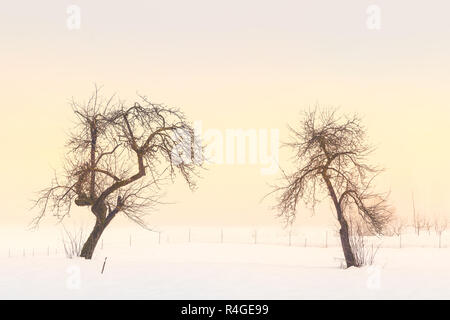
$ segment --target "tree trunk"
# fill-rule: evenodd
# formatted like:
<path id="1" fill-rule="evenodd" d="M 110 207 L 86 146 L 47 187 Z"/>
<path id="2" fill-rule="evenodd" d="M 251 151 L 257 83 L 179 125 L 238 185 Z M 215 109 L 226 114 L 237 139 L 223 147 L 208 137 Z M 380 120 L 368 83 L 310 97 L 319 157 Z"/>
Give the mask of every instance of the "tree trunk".
<path id="1" fill-rule="evenodd" d="M 82 248 L 80 256 L 85 258 L 86 259 L 91 259 L 93 255 L 96 246 L 103 232 L 106 227 L 106 224 L 102 223 L 98 220 L 97 220 L 95 225 L 91 233 Z"/>
<path id="2" fill-rule="evenodd" d="M 348 223 L 345 219 L 344 215 L 339 202 L 335 191 L 331 183 L 330 179 L 324 171 L 322 175 L 334 204 L 336 210 L 337 216 L 339 222 L 341 227 L 339 231 L 340 235 L 341 243 L 346 263 L 347 268 L 354 266 L 356 266 L 356 261 L 350 244 Z"/>
<path id="3" fill-rule="evenodd" d="M 348 226 L 348 224 L 344 218 L 343 216 L 339 221 L 341 226 L 340 230 L 339 230 L 342 248 L 344 253 L 344 255 L 346 262 L 347 268 L 354 266 L 356 266 L 356 263 L 354 255 L 351 246 L 349 238 L 350 236 Z"/>

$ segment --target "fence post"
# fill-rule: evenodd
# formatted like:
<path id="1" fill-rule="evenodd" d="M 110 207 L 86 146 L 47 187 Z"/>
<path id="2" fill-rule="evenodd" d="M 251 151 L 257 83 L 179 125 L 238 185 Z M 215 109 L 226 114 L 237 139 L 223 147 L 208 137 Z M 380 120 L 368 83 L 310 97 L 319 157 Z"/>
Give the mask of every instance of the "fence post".
<path id="1" fill-rule="evenodd" d="M 132 237 L 130 233 L 129 238 L 129 245 L 131 248 L 132 244 Z"/>
<path id="2" fill-rule="evenodd" d="M 224 239 L 223 228 L 221 228 L 221 229 L 221 242 L 222 244 Z"/>
<path id="3" fill-rule="evenodd" d="M 107 258 L 106 256 L 102 267 L 101 274 L 103 274 L 105 267 L 107 259 Z"/>

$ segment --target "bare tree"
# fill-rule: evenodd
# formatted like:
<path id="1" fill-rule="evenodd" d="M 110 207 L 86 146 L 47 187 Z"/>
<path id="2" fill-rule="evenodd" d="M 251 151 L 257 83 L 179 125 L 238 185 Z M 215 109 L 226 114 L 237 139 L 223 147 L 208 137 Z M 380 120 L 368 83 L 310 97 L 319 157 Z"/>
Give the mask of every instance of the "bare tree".
<path id="1" fill-rule="evenodd" d="M 391 227 L 390 229 L 392 233 L 393 234 L 399 237 L 399 246 L 401 249 L 402 245 L 402 235 L 407 226 L 406 219 L 405 219 L 402 217 L 396 216 L 393 220 L 392 218 Z"/>
<path id="2" fill-rule="evenodd" d="M 431 230 L 433 227 L 433 222 L 427 217 L 423 217 L 423 226 L 424 230 L 426 230 L 429 236 L 431 234 Z"/>
<path id="3" fill-rule="evenodd" d="M 439 238 L 439 248 L 441 248 L 442 240 L 441 242 L 442 237 L 442 233 L 446 230 L 448 225 L 448 221 L 446 217 L 442 217 L 442 216 L 438 218 L 435 218 L 434 225 L 435 232 L 438 234 Z"/>
<path id="4" fill-rule="evenodd" d="M 347 267 L 356 266 L 355 256 L 349 240 L 349 226 L 347 220 L 349 213 L 353 210 L 361 217 L 368 229 L 377 234 L 381 234 L 391 215 L 386 200 L 386 195 L 374 192 L 372 186 L 373 180 L 381 170 L 366 163 L 366 158 L 372 150 L 365 142 L 365 131 L 358 116 L 348 117 L 338 117 L 335 110 L 316 110 L 306 112 L 305 117 L 298 130 L 291 128 L 294 140 L 286 145 L 296 150 L 295 161 L 298 167 L 293 173 L 289 174 L 284 173 L 284 185 L 275 187 L 274 192 L 280 194 L 276 208 L 280 216 L 289 221 L 295 217 L 300 199 L 307 205 L 314 208 L 319 201 L 320 194 L 327 194 L 333 203 L 340 227 L 339 233 Z"/>
<path id="5" fill-rule="evenodd" d="M 415 204 L 414 193 L 412 193 L 412 198 L 413 218 L 413 226 L 418 236 L 420 235 L 420 231 L 424 229 L 426 225 L 426 219 L 416 212 Z"/>
<path id="6" fill-rule="evenodd" d="M 51 186 L 41 191 L 36 203 L 41 212 L 33 221 L 36 226 L 46 213 L 50 210 L 60 221 L 70 214 L 72 205 L 89 208 L 96 220 L 94 228 L 82 248 L 81 256 L 87 259 L 91 259 L 97 243 L 105 229 L 119 212 L 138 224 L 145 227 L 144 217 L 147 209 L 159 203 L 163 183 L 167 181 L 172 181 L 179 172 L 190 188 L 195 189 L 194 176 L 202 161 L 201 156 L 202 149 L 195 136 L 193 127 L 189 124 L 180 110 L 152 103 L 144 96 L 139 96 L 139 102 L 129 105 L 113 96 L 104 100 L 97 87 L 87 103 L 79 104 L 72 99 L 72 106 L 77 122 L 67 144 L 68 149 L 64 174 L 55 175 Z"/>

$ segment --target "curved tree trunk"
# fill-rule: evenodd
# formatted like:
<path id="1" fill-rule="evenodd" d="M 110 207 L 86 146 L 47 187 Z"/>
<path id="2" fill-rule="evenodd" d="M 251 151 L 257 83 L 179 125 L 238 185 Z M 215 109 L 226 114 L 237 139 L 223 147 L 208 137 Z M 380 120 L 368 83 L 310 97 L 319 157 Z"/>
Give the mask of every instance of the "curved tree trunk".
<path id="1" fill-rule="evenodd" d="M 328 176 L 324 172 L 322 176 L 326 184 L 331 197 L 335 206 L 336 211 L 338 220 L 340 224 L 340 229 L 339 231 L 341 243 L 346 263 L 347 268 L 354 266 L 356 266 L 356 261 L 352 249 L 350 242 L 350 237 L 348 224 L 345 218 L 339 202 L 335 191 Z"/>
<path id="2" fill-rule="evenodd" d="M 82 248 L 80 256 L 85 258 L 86 259 L 91 259 L 93 255 L 96 246 L 103 232 L 106 227 L 106 224 L 101 222 L 102 221 L 97 220 L 95 225 L 91 233 Z"/>
<path id="3" fill-rule="evenodd" d="M 344 255 L 346 262 L 347 268 L 349 267 L 356 266 L 356 262 L 355 259 L 350 242 L 349 237 L 350 236 L 349 231 L 348 224 L 344 217 L 342 215 L 342 217 L 339 222 L 340 222 L 341 227 L 339 231 L 341 242 L 342 247 L 344 254 Z"/>

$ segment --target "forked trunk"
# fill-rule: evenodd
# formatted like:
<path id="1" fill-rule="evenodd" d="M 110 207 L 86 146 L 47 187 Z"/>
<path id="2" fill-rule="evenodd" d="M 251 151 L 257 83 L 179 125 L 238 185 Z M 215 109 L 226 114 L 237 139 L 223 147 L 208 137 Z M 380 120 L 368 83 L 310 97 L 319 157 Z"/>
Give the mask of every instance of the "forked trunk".
<path id="1" fill-rule="evenodd" d="M 83 246 L 80 256 L 85 258 L 86 259 L 91 259 L 93 255 L 96 246 L 103 232 L 106 227 L 106 225 L 97 220 L 95 225 L 91 233 Z"/>

